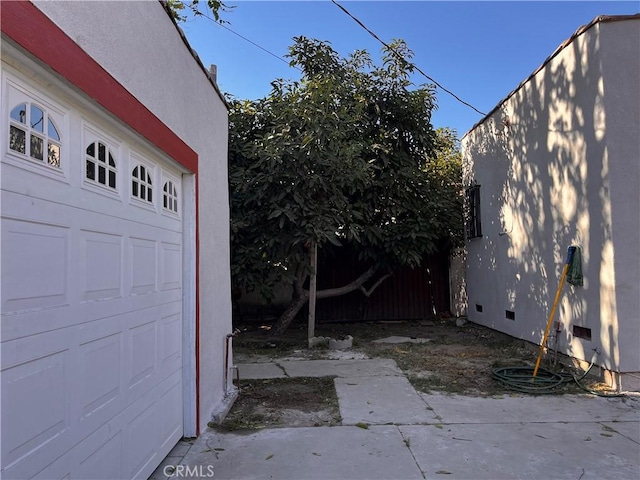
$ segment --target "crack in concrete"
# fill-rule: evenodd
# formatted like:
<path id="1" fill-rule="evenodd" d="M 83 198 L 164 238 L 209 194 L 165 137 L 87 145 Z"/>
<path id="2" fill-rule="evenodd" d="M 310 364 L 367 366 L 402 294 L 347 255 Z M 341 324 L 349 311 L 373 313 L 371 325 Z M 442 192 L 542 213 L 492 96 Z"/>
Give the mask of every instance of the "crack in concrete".
<path id="1" fill-rule="evenodd" d="M 289 374 L 287 372 L 285 368 L 278 362 L 274 362 L 274 365 L 281 369 L 283 373 L 286 378 L 291 378 Z"/>
<path id="2" fill-rule="evenodd" d="M 402 438 L 404 443 L 415 463 L 423 478 L 426 479 L 426 473 L 421 467 L 415 455 L 411 448 L 411 437 L 405 436 L 397 424 L 395 427 Z"/>

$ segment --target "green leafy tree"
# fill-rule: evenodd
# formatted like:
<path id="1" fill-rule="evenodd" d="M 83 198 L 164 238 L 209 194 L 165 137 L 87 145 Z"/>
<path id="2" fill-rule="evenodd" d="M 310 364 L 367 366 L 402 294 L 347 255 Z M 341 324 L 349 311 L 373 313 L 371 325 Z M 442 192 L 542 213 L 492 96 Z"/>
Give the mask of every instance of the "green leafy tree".
<path id="1" fill-rule="evenodd" d="M 434 88 L 425 84 L 414 88 L 409 79 L 413 67 L 401 58 L 410 59 L 412 54 L 403 41 L 395 41 L 390 47 L 401 55 L 383 50 L 383 65 L 375 66 L 366 51 L 358 51 L 343 59 L 326 43 L 297 36 L 290 50 L 291 65 L 300 68 L 304 74 L 299 82 L 278 80 L 273 82 L 271 93 L 265 98 L 254 101 L 231 100 L 229 157 L 232 225 L 232 276 L 236 285 L 258 290 L 268 299 L 275 287 L 287 281 L 293 288 L 293 298 L 275 326 L 274 333 L 282 333 L 310 296 L 304 285 L 309 275 L 309 248 L 316 244 L 321 251 L 349 244 L 367 267 L 360 276 L 342 287 L 317 292 L 317 299 L 340 295 L 359 289 L 367 295 L 396 268 L 407 265 L 416 267 L 424 256 L 459 240 L 462 234 L 459 157 L 455 154 L 455 133 L 448 131 L 434 132 L 431 123 L 431 113 L 435 106 Z M 367 281 L 374 282 L 374 288 L 363 288 Z"/>
<path id="2" fill-rule="evenodd" d="M 182 13 L 186 10 L 190 10 L 195 15 L 202 15 L 199 9 L 200 1 L 196 0 L 185 1 L 179 0 L 167 0 L 167 5 L 174 19 L 178 21 L 185 21 L 187 17 Z M 236 6 L 228 6 L 224 1 L 218 0 L 206 0 L 207 7 L 213 15 L 214 21 L 221 24 L 230 23 L 220 17 L 220 12 L 230 12 Z"/>

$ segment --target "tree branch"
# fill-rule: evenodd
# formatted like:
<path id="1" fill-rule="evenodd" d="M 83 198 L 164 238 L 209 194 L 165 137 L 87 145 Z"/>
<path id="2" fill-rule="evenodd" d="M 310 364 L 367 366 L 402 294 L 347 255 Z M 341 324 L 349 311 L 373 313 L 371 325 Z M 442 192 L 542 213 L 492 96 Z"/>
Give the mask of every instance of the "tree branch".
<path id="1" fill-rule="evenodd" d="M 328 298 L 343 295 L 345 294 L 361 288 L 364 283 L 372 277 L 376 270 L 374 266 L 372 266 L 365 272 L 356 279 L 345 286 L 334 288 L 322 290 L 317 292 L 317 299 Z"/>
<path id="2" fill-rule="evenodd" d="M 274 325 L 271 332 L 276 335 L 282 334 L 287 328 L 295 316 L 309 299 L 309 291 L 304 289 L 301 282 L 296 278 L 293 282 L 293 297 L 291 302 Z M 373 277 L 376 271 L 376 267 L 372 266 L 356 279 L 348 284 L 341 287 L 322 290 L 317 292 L 316 297 L 318 299 L 333 297 L 346 294 L 356 290 L 362 291 L 368 298 L 378 286 L 392 274 L 388 273 L 377 280 L 373 286 L 368 290 L 363 287 L 364 283 Z M 303 278 L 306 279 L 306 274 Z"/>
<path id="3" fill-rule="evenodd" d="M 387 273 L 378 279 L 374 285 L 368 290 L 362 285 L 359 287 L 362 293 L 368 298 L 370 297 L 372 293 L 376 290 L 379 285 L 381 284 L 388 278 L 393 274 L 391 273 Z"/>

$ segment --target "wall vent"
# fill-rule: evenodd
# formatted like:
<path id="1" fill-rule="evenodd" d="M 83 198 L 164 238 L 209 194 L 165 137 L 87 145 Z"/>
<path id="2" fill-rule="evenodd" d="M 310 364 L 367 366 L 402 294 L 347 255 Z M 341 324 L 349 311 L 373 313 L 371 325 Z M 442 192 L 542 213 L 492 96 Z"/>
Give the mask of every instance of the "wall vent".
<path id="1" fill-rule="evenodd" d="M 592 329 L 575 325 L 573 327 L 573 336 L 577 338 L 581 338 L 590 341 L 592 337 L 591 336 L 591 330 Z"/>
<path id="2" fill-rule="evenodd" d="M 483 306 L 479 304 L 476 304 L 475 307 L 476 311 L 480 313 L 484 312 L 483 311 Z"/>
<path id="3" fill-rule="evenodd" d="M 513 311 L 506 310 L 505 313 L 505 315 L 507 319 L 515 321 L 515 312 Z"/>

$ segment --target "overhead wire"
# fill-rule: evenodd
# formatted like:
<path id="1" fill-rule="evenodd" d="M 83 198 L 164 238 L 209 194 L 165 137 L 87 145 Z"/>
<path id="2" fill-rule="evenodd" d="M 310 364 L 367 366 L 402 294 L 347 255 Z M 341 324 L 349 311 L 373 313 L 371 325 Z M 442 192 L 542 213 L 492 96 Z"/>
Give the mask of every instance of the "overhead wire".
<path id="1" fill-rule="evenodd" d="M 209 20 L 218 26 L 223 28 L 235 35 L 251 44 L 277 59 L 281 61 L 289 66 L 298 70 L 302 72 L 300 68 L 292 64 L 285 59 L 263 47 L 257 43 L 219 22 L 212 18 L 208 15 L 200 11 L 195 7 L 189 5 L 195 17 L 201 16 Z"/>
<path id="2" fill-rule="evenodd" d="M 485 116 L 486 114 L 467 102 L 463 100 L 451 91 L 446 88 L 434 79 L 428 75 L 421 69 L 413 63 L 407 60 L 399 53 L 388 44 L 385 42 L 362 22 L 341 5 L 335 0 L 331 0 L 332 2 L 366 31 L 374 38 L 388 49 L 393 54 L 402 61 L 406 63 L 434 84 L 443 91 L 450 95 L 459 102 L 472 109 L 481 115 Z"/>
<path id="3" fill-rule="evenodd" d="M 365 25 L 357 18 L 335 0 L 331 0 L 332 2 L 366 31 L 375 39 L 387 48 L 391 53 L 402 61 L 408 64 L 444 92 L 452 96 L 455 100 L 472 109 L 481 115 L 487 115 L 471 104 L 463 100 L 453 92 L 446 88 L 430 76 L 425 73 L 421 68 L 406 59 Z M 270 51 L 259 44 L 219 22 L 199 10 L 195 7 L 189 6 L 192 10 L 195 16 L 201 16 L 208 19 L 213 23 L 223 28 L 242 39 L 289 66 L 303 72 L 300 68 L 292 64 L 280 56 Z"/>

